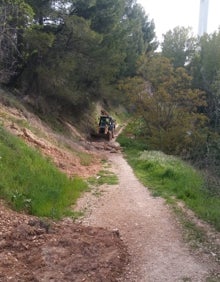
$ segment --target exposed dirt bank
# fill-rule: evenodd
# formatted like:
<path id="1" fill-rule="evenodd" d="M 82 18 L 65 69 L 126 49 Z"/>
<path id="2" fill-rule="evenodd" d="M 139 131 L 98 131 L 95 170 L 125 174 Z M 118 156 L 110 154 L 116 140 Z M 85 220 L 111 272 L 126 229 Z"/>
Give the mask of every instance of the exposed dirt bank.
<path id="1" fill-rule="evenodd" d="M 75 224 L 70 220 L 66 219 L 58 223 L 40 220 L 36 218 L 15 213 L 4 207 L 3 203 L 0 202 L 0 279 L 1 282 L 11 281 L 15 282 L 19 281 L 23 282 L 30 281 L 54 281 L 58 282 L 63 281 L 88 281 L 116 281 L 121 274 L 127 261 L 127 250 L 121 239 L 115 233 L 101 228 L 85 227 L 79 224 Z"/>

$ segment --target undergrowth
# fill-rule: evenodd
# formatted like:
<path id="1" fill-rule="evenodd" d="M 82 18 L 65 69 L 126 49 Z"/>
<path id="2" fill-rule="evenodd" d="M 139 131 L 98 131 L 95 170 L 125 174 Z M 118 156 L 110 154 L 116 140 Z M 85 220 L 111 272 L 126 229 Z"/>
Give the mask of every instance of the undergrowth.
<path id="1" fill-rule="evenodd" d="M 158 151 L 146 151 L 146 145 L 143 141 L 132 139 L 123 134 L 117 140 L 123 148 L 128 161 L 137 176 L 142 182 L 146 186 L 151 190 L 154 196 L 161 196 L 170 201 L 174 198 L 181 200 L 201 218 L 214 225 L 217 230 L 220 231 L 220 197 L 209 193 L 205 186 L 205 181 L 203 175 L 197 170 L 187 163 L 176 157 L 167 155 Z"/>
<path id="2" fill-rule="evenodd" d="M 45 159 L 39 152 L 29 147 L 19 139 L 13 136 L 0 127 L 0 197 L 6 200 L 15 210 L 20 211 L 24 210 L 30 214 L 55 218 L 60 218 L 67 213 L 69 213 L 69 207 L 76 202 L 82 191 L 87 190 L 87 184 L 81 179 L 77 177 L 70 179 L 56 168 L 49 159 Z"/>

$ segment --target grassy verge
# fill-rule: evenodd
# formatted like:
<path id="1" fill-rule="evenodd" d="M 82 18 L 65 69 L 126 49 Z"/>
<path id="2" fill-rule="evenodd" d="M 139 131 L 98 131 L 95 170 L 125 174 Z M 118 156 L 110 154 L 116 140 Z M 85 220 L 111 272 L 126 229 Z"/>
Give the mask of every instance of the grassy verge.
<path id="1" fill-rule="evenodd" d="M 113 173 L 107 170 L 102 170 L 94 177 L 90 177 L 88 180 L 88 182 L 90 185 L 97 186 L 104 185 L 102 184 L 114 185 L 118 184 L 118 177 Z"/>
<path id="2" fill-rule="evenodd" d="M 43 158 L 39 152 L 30 148 L 22 141 L 8 133 L 0 127 L 0 197 L 4 199 L 15 209 L 19 211 L 24 210 L 33 215 L 59 218 L 66 214 L 70 214 L 68 208 L 74 203 L 79 196 L 87 187 L 86 183 L 82 180 L 76 177 L 74 179 L 70 179 L 64 174 L 54 167 L 50 160 Z"/>
<path id="3" fill-rule="evenodd" d="M 144 146 L 143 143 L 136 140 L 133 142 L 132 138 L 128 138 L 124 135 L 122 135 L 117 139 L 123 148 L 129 163 L 132 167 L 137 176 L 142 182 L 145 185 L 151 189 L 153 195 L 157 196 L 161 196 L 165 198 L 169 201 L 171 201 L 176 198 L 181 200 L 201 218 L 214 225 L 217 230 L 220 231 L 220 197 L 209 193 L 205 186 L 205 182 L 202 174 L 196 170 L 190 165 L 175 157 L 166 155 L 161 152 L 144 150 Z"/>

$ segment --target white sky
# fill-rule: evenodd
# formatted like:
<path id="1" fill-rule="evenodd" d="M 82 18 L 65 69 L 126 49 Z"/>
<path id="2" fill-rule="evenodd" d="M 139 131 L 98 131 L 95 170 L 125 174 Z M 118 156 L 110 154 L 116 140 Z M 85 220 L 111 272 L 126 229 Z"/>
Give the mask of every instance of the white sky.
<path id="1" fill-rule="evenodd" d="M 165 34 L 169 30 L 173 30 L 173 28 L 177 26 L 192 27 L 194 35 L 197 35 L 198 31 L 199 16 L 200 0 L 137 0 L 137 3 L 141 4 L 145 10 L 150 20 L 154 19 L 156 35 L 159 41 L 163 40 L 162 34 Z M 217 31 L 220 24 L 220 0 L 209 0 L 209 11 L 207 32 L 210 33 Z"/>

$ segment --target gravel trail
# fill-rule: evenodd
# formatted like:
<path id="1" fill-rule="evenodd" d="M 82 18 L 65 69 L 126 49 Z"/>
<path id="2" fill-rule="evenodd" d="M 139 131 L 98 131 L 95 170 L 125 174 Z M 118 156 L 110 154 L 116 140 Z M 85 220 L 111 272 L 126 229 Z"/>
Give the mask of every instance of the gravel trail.
<path id="1" fill-rule="evenodd" d="M 92 198 L 85 197 L 80 200 L 78 207 L 87 206 L 87 214 L 83 220 L 83 224 L 93 226 L 103 227 L 111 230 L 116 229 L 127 246 L 130 256 L 130 262 L 126 269 L 124 277 L 119 281 L 128 282 L 147 282 L 166 281 L 170 282 L 179 281 L 192 281 L 199 282 L 206 281 L 212 271 L 212 264 L 201 257 L 194 256 L 190 250 L 189 246 L 184 242 L 180 226 L 173 213 L 162 198 L 153 198 L 147 189 L 138 181 L 131 168 L 121 154 L 109 154 L 109 159 L 113 171 L 118 175 L 119 181 L 119 185 L 104 185 L 102 188 L 101 196 Z"/>

